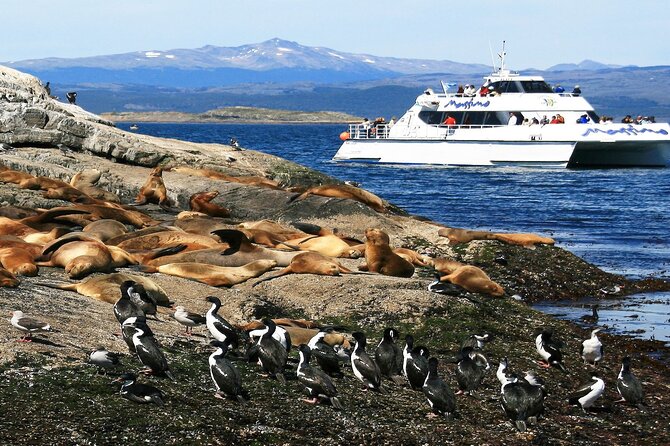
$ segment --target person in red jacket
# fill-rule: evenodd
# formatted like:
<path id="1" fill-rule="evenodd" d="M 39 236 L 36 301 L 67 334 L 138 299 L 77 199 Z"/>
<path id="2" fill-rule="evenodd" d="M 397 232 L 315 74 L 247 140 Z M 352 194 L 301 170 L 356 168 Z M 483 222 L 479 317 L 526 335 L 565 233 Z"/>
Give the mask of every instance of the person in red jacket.
<path id="1" fill-rule="evenodd" d="M 456 121 L 454 117 L 449 114 L 447 114 L 446 118 L 443 123 L 444 124 L 448 126 L 454 126 L 456 125 Z"/>

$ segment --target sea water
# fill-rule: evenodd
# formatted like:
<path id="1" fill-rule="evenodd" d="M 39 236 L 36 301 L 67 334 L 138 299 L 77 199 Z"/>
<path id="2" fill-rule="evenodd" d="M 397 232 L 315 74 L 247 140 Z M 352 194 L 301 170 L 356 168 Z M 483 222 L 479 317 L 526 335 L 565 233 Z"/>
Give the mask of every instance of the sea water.
<path id="1" fill-rule="evenodd" d="M 340 179 L 358 182 L 363 187 L 410 212 L 450 226 L 471 229 L 536 233 L 554 238 L 558 246 L 568 250 L 606 271 L 634 278 L 651 276 L 670 278 L 670 169 L 579 169 L 500 167 L 478 167 L 466 168 L 399 166 L 341 163 L 330 161 L 341 143 L 338 136 L 347 127 L 343 125 L 215 124 L 172 124 L 140 123 L 138 133 L 197 142 L 228 144 L 231 138 L 237 138 L 242 147 L 275 155 L 318 170 Z M 604 304 L 600 323 L 620 332 L 670 342 L 670 293 L 654 293 L 627 298 L 622 302 Z M 537 305 L 543 311 L 573 320 L 590 312 L 583 307 L 590 303 L 586 300 L 568 305 L 552 303 Z M 121 128 L 128 130 L 129 124 L 120 124 Z"/>

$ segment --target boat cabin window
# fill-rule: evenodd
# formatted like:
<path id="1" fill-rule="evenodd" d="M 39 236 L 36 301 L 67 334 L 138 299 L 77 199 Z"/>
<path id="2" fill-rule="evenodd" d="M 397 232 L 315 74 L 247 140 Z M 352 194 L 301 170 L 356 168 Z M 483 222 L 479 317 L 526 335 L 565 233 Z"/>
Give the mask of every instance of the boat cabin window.
<path id="1" fill-rule="evenodd" d="M 529 93 L 552 93 L 553 91 L 549 85 L 545 81 L 541 80 L 534 80 L 532 81 L 521 81 L 522 91 Z"/>
<path id="2" fill-rule="evenodd" d="M 456 111 L 447 113 L 456 119 L 456 125 L 471 125 L 475 126 L 480 125 L 499 125 L 506 124 L 509 113 L 507 112 L 471 111 L 460 112 Z M 425 110 L 418 113 L 419 118 L 428 125 L 440 125 L 446 120 L 447 112 Z"/>

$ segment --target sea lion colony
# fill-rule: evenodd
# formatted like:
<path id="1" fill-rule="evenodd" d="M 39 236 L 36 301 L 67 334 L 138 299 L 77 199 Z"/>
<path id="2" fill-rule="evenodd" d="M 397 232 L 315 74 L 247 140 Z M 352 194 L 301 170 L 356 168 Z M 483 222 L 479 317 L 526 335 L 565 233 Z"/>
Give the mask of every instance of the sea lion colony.
<path id="1" fill-rule="evenodd" d="M 375 228 L 366 229 L 365 242 L 333 234 L 315 235 L 273 222 L 233 222 L 197 212 L 181 214 L 169 222 L 156 221 L 135 207 L 93 197 L 70 184 L 30 178 L 4 168 L 2 180 L 38 186 L 46 191 L 78 190 L 67 194 L 76 203 L 47 211 L 4 209 L 3 214 L 17 217 L 0 217 L 0 285 L 11 287 L 20 285 L 17 276 L 37 274 L 40 266 L 61 266 L 71 278 L 86 278 L 77 284 L 47 283 L 42 285 L 69 290 L 110 303 L 118 302 L 125 282 L 139 283 L 147 297 L 160 305 L 169 305 L 168 294 L 146 277 L 113 272 L 115 268 L 136 265 L 141 270 L 175 275 L 217 286 L 231 286 L 262 274 L 276 266 L 284 268 L 257 283 L 291 273 L 335 275 L 353 273 L 329 256 L 353 257 L 354 250 L 366 258 L 359 270 L 401 277 L 412 277 L 417 266 L 429 265 L 446 280 L 471 292 L 501 297 L 505 291 L 477 267 L 461 264 L 450 259 L 431 258 L 407 249 L 392 249 L 387 233 Z M 457 410 L 457 404 L 447 383 L 437 375 L 436 359 L 429 358 L 425 348 L 413 346 L 408 338 L 404 352 L 392 360 L 401 366 L 395 371 L 409 379 L 413 369 L 423 374 L 424 381 L 414 386 L 423 390 L 433 413 L 451 418 Z M 520 378 L 502 367 L 498 374 L 502 389 L 504 411 L 521 431 L 527 421 L 532 422 L 542 413 L 541 385 L 530 378 Z M 257 360 L 264 370 L 278 377 L 284 375 L 285 355 L 275 343 L 275 333 L 293 333 L 298 344 L 311 344 L 318 331 L 310 327 L 278 329 L 275 322 L 265 321 L 260 337 L 251 346 L 246 356 Z M 308 348 L 301 346 L 298 376 L 314 402 L 327 399 L 336 409 L 341 407 L 330 379 L 308 364 L 311 357 L 319 359 L 316 343 Z M 151 352 L 137 355 L 150 372 L 170 375 L 145 319 L 122 322 L 131 332 L 131 342 L 137 350 Z M 355 376 L 368 388 L 379 390 L 388 386 L 380 380 L 377 362 L 387 360 L 380 356 L 373 359 L 365 351 L 365 335 L 357 332 L 350 361 Z M 488 365 L 481 350 L 468 347 L 447 360 L 459 364 L 459 389 L 473 394 Z M 232 366 L 225 362 L 226 351 L 234 347 L 231 332 L 223 328 L 224 338 L 210 358 L 210 365 L 218 396 L 228 395 L 226 383 L 217 379 L 217 370 Z M 137 202 L 155 200 L 163 207 L 171 209 L 158 171 L 151 174 Z M 600 388 L 583 387 L 569 397 L 586 411 L 603 392 Z M 554 242 L 543 238 L 516 234 L 500 241 L 525 244 Z M 37 321 L 18 317 L 11 324 L 28 334 Z M 348 344 L 347 336 L 329 332 L 326 345 Z M 538 352 L 544 360 L 547 351 L 558 347 L 541 342 L 538 334 Z M 85 277 L 94 272 L 112 273 L 108 275 Z M 265 241 L 269 247 L 259 246 L 251 240 Z M 279 368 L 268 368 L 277 361 L 282 362 Z M 206 318 L 213 318 L 215 311 L 210 310 Z M 321 237 L 324 243 L 313 243 Z"/>

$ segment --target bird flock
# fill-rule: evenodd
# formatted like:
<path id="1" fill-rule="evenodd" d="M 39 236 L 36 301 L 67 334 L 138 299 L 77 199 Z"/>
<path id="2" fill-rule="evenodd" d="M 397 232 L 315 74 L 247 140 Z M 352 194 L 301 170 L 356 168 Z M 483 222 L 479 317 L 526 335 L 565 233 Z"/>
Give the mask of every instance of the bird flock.
<path id="1" fill-rule="evenodd" d="M 399 330 L 391 327 L 386 328 L 379 343 L 368 353 L 367 335 L 360 331 L 352 333 L 353 346 L 349 350 L 340 344 L 331 345 L 325 340 L 334 327 L 325 327 L 316 332 L 307 343 L 293 345 L 289 331 L 271 319 L 263 319 L 261 324 L 247 330 L 232 325 L 219 314 L 222 303 L 217 297 L 210 296 L 205 299 L 212 305 L 205 315 L 189 312 L 182 306 L 176 307 L 172 317 L 187 329 L 183 334 L 190 337 L 194 327 L 205 325 L 212 340 L 209 344 L 213 350 L 208 359 L 209 372 L 215 389 L 214 397 L 245 405 L 254 398 L 248 376 L 243 378 L 235 363 L 242 361 L 257 364 L 260 374 L 286 387 L 288 380 L 295 377 L 307 397 L 304 401 L 311 404 L 326 404 L 339 411 L 347 411 L 346 404 L 339 395 L 336 384 L 345 379 L 358 379 L 362 391 L 373 391 L 391 398 L 390 394 L 401 386 L 423 393 L 430 410 L 426 417 L 445 417 L 450 421 L 458 416 L 458 394 L 484 401 L 481 385 L 491 367 L 485 352 L 486 345 L 494 340 L 490 333 L 473 334 L 464 339 L 458 351 L 442 360 L 443 364 L 454 364 L 453 373 L 458 391 L 452 390 L 449 380 L 438 373 L 440 359 L 431 355 L 427 347 L 415 344 L 414 336 L 407 333 L 401 350 Z M 144 368 L 140 372 L 123 372 L 115 382 L 121 383 L 120 395 L 133 402 L 163 405 L 169 395 L 152 385 L 138 382 L 138 374 L 151 375 L 177 380 L 148 322 L 150 316 L 157 317 L 155 302 L 140 283 L 125 280 L 120 287 L 120 296 L 112 308 L 129 351 Z M 508 358 L 502 358 L 495 374 L 500 384 L 500 395 L 495 398 L 508 418 L 520 432 L 526 431 L 528 425 L 535 425 L 545 412 L 544 402 L 548 395 L 544 381 L 531 372 L 519 373 L 512 371 Z M 541 367 L 567 372 L 563 363 L 562 344 L 549 327 L 538 330 L 534 340 Z M 642 408 L 644 395 L 640 382 L 631 371 L 631 357 L 625 357 L 615 384 L 623 402 Z M 593 372 L 591 379 L 566 396 L 567 401 L 586 413 L 603 394 L 606 383 Z M 25 334 L 20 341 L 30 341 L 32 334 L 53 331 L 50 325 L 25 315 L 20 311 L 14 311 L 11 324 Z M 602 345 L 597 336 L 600 329 L 593 329 L 590 338 L 583 341 L 580 354 L 586 365 L 595 371 L 602 356 Z M 88 362 L 105 371 L 121 367 L 120 354 L 99 347 L 89 354 Z M 291 366 L 289 358 L 296 346 L 298 355 L 297 366 Z M 348 368 L 354 376 L 344 372 Z"/>

